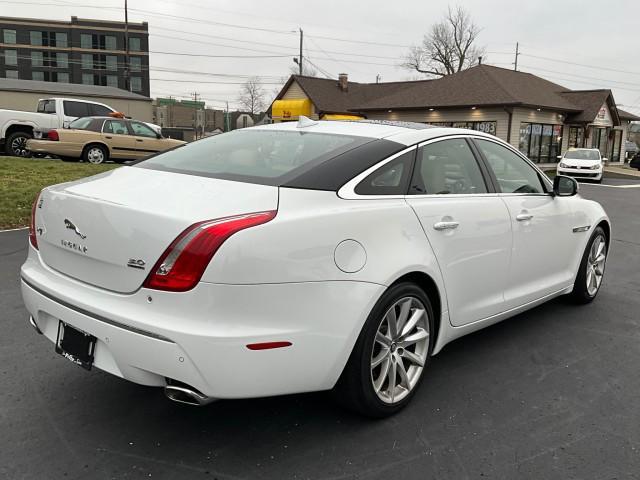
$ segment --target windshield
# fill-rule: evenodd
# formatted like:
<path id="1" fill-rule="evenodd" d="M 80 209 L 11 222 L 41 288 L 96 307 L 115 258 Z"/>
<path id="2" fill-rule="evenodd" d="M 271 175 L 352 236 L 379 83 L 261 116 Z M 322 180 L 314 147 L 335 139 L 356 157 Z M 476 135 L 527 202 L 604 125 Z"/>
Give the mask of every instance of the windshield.
<path id="1" fill-rule="evenodd" d="M 139 167 L 225 179 L 251 182 L 272 185 L 280 185 L 326 160 L 371 141 L 370 138 L 331 134 L 293 131 L 250 129 L 244 129 L 226 133 L 194 142 L 148 159 L 135 165 Z"/>
<path id="2" fill-rule="evenodd" d="M 79 118 L 73 121 L 69 124 L 69 128 L 72 129 L 88 129 L 93 120 L 92 118 L 88 117 L 82 117 L 84 118 Z"/>
<path id="3" fill-rule="evenodd" d="M 600 160 L 600 155 L 599 151 L 595 150 L 573 150 L 565 152 L 565 159 L 591 160 Z"/>

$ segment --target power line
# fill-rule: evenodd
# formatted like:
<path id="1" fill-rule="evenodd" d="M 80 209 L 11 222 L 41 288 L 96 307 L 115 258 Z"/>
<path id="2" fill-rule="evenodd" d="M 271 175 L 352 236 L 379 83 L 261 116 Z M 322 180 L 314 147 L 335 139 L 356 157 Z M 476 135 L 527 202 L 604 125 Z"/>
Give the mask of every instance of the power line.
<path id="1" fill-rule="evenodd" d="M 540 56 L 532 55 L 530 54 L 520 53 L 520 55 L 538 59 L 550 61 L 558 63 L 566 64 L 599 70 L 603 70 L 634 75 L 640 75 L 640 72 L 615 69 L 607 67 L 590 65 L 578 63 L 560 59 Z"/>

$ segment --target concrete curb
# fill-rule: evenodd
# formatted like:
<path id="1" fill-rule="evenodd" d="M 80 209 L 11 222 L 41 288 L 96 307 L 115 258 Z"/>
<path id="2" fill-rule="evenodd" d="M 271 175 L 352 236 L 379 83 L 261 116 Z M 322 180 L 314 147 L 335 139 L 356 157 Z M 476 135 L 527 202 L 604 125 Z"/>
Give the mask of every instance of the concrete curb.
<path id="1" fill-rule="evenodd" d="M 11 232 L 24 230 L 28 230 L 29 227 L 28 226 L 26 227 L 20 227 L 11 229 L 1 230 L 0 229 L 0 233 Z"/>

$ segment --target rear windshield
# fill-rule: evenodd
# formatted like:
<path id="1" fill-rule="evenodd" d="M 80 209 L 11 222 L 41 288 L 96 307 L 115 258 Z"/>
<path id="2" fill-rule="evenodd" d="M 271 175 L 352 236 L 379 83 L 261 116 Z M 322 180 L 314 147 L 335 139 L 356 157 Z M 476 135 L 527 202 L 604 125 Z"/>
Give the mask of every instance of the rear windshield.
<path id="1" fill-rule="evenodd" d="M 250 129 L 242 129 L 197 141 L 147 159 L 134 166 L 138 167 L 217 178 L 279 186 L 327 160 L 371 141 L 371 138 L 332 134 L 274 130 Z"/>
<path id="2" fill-rule="evenodd" d="M 89 129 L 89 128 L 94 120 L 93 118 L 87 117 L 82 117 L 84 118 L 79 118 L 73 121 L 69 124 L 69 128 L 74 129 L 80 129 L 84 130 Z"/>
<path id="3" fill-rule="evenodd" d="M 575 150 L 571 151 L 567 151 L 565 154 L 565 158 L 569 159 L 590 160 L 600 160 L 600 155 L 599 151 L 593 150 Z"/>

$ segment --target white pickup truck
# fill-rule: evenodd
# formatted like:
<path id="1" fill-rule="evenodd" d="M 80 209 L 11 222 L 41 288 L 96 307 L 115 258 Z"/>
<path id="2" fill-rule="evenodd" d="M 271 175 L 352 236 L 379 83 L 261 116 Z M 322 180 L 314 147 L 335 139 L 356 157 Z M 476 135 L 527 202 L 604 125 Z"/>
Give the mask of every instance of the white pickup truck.
<path id="1" fill-rule="evenodd" d="M 79 117 L 88 116 L 106 116 L 116 111 L 111 107 L 102 103 L 70 98 L 47 98 L 38 101 L 36 112 L 29 112 L 0 109 L 0 147 L 4 146 L 5 152 L 10 155 L 26 157 L 31 154 L 26 148 L 27 140 L 34 137 L 34 131 L 46 131 L 50 129 L 66 127 L 72 121 Z"/>

